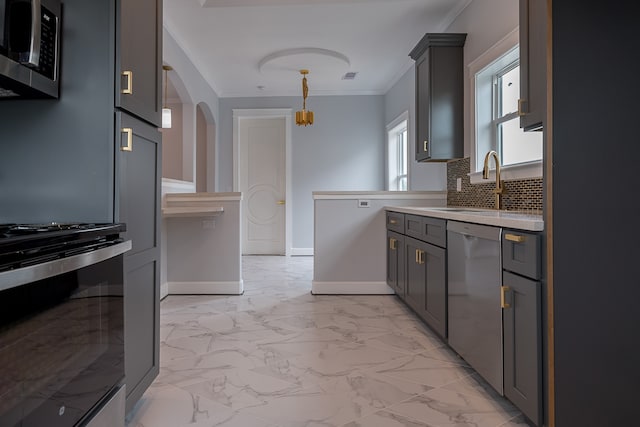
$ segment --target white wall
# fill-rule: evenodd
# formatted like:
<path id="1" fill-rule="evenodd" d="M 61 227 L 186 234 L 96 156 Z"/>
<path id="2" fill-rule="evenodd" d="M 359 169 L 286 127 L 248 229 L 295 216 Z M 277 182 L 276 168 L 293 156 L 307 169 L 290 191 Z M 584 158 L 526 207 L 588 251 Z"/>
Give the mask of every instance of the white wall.
<path id="1" fill-rule="evenodd" d="M 315 123 L 308 127 L 292 125 L 292 194 L 286 198 L 293 204 L 292 247 L 296 252 L 303 253 L 313 247 L 313 191 L 344 190 L 371 191 L 384 189 L 384 96 L 314 96 L 312 92 L 307 101 L 307 107 L 315 114 Z M 233 191 L 233 109 L 270 108 L 290 108 L 294 112 L 301 108 L 302 97 L 260 97 L 256 98 L 220 98 L 220 137 L 218 146 L 220 158 L 219 189 L 223 191 Z"/>
<path id="2" fill-rule="evenodd" d="M 195 161 L 196 115 L 196 109 L 199 104 L 206 105 L 211 114 L 210 120 L 216 125 L 219 121 L 219 102 L 217 94 L 205 80 L 169 32 L 164 28 L 163 35 L 163 62 L 173 67 L 171 82 L 173 83 L 183 103 L 182 119 L 183 123 L 183 147 L 182 160 L 183 180 L 194 181 Z M 218 159 L 219 157 L 211 152 L 211 158 Z M 217 135 L 210 140 L 215 141 L 219 139 Z M 219 167 L 208 165 L 217 171 Z M 218 125 L 211 128 L 217 131 Z M 218 181 L 214 179 L 210 181 Z"/>
<path id="3" fill-rule="evenodd" d="M 472 113 L 471 103 L 468 65 L 519 26 L 519 2 L 514 0 L 473 0 L 451 24 L 446 30 L 446 32 L 468 33 L 464 48 L 464 60 L 465 68 L 464 72 L 465 86 L 464 90 L 465 108 L 464 112 L 465 140 L 465 157 L 469 157 L 473 143 L 470 128 L 470 118 Z"/>

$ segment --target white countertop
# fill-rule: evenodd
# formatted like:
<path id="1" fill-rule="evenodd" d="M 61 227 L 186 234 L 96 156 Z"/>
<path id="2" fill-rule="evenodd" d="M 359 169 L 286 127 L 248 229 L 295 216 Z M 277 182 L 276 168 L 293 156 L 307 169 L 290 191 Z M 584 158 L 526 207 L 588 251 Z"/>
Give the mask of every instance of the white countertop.
<path id="1" fill-rule="evenodd" d="M 446 200 L 447 191 L 313 191 L 312 194 L 314 200 L 321 200 L 362 199 L 362 198 L 383 200 L 386 199 L 392 200 L 401 199 L 427 199 Z"/>
<path id="2" fill-rule="evenodd" d="M 540 231 L 544 230 L 544 223 L 542 215 L 512 211 L 459 207 L 448 207 L 444 208 L 430 207 L 398 207 L 388 206 L 384 209 L 390 211 L 445 219 L 466 222 L 509 228 L 532 231 Z"/>

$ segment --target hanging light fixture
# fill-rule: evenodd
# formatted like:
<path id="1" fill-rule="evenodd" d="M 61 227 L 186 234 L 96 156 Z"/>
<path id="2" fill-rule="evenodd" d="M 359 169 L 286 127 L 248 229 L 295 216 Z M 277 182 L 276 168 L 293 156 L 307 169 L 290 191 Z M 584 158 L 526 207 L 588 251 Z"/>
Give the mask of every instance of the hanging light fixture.
<path id="1" fill-rule="evenodd" d="M 301 75 L 303 75 L 302 83 L 303 101 L 303 109 L 296 112 L 296 124 L 300 126 L 302 125 L 306 126 L 308 125 L 312 125 L 314 120 L 314 112 L 306 110 L 306 99 L 308 95 L 308 88 L 306 76 L 309 72 L 308 70 L 304 69 L 299 71 Z"/>
<path id="2" fill-rule="evenodd" d="M 172 70 L 172 67 L 168 65 L 163 65 L 162 69 L 163 68 L 165 76 L 164 99 L 162 111 L 162 128 L 172 128 L 172 116 L 171 109 L 167 107 L 167 86 L 168 82 L 167 73 L 168 71 Z"/>

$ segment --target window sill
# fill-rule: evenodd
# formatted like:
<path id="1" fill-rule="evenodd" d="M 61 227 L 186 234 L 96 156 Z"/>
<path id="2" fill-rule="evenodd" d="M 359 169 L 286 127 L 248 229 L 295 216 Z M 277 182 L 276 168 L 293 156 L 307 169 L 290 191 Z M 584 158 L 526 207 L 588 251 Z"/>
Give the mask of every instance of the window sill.
<path id="1" fill-rule="evenodd" d="M 531 162 L 520 164 L 501 167 L 501 179 L 506 181 L 513 180 L 518 180 L 542 178 L 543 174 L 543 167 L 541 159 L 540 161 Z M 471 184 L 480 184 L 495 181 L 495 169 L 490 170 L 490 176 L 488 180 L 482 179 L 482 171 L 471 173 L 469 175 Z"/>

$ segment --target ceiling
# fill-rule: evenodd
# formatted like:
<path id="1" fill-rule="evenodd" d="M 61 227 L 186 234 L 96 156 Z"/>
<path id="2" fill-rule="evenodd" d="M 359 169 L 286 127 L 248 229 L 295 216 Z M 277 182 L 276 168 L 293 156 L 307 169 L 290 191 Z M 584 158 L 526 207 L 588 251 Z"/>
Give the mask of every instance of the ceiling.
<path id="1" fill-rule="evenodd" d="M 384 94 L 410 68 L 412 61 L 407 55 L 426 32 L 443 32 L 453 20 L 472 0 L 164 0 L 164 26 L 220 97 L 263 96 L 301 96 L 301 80 L 300 69 L 308 69 L 309 95 L 339 95 Z M 346 72 L 357 72 L 353 80 L 342 79 Z"/>

